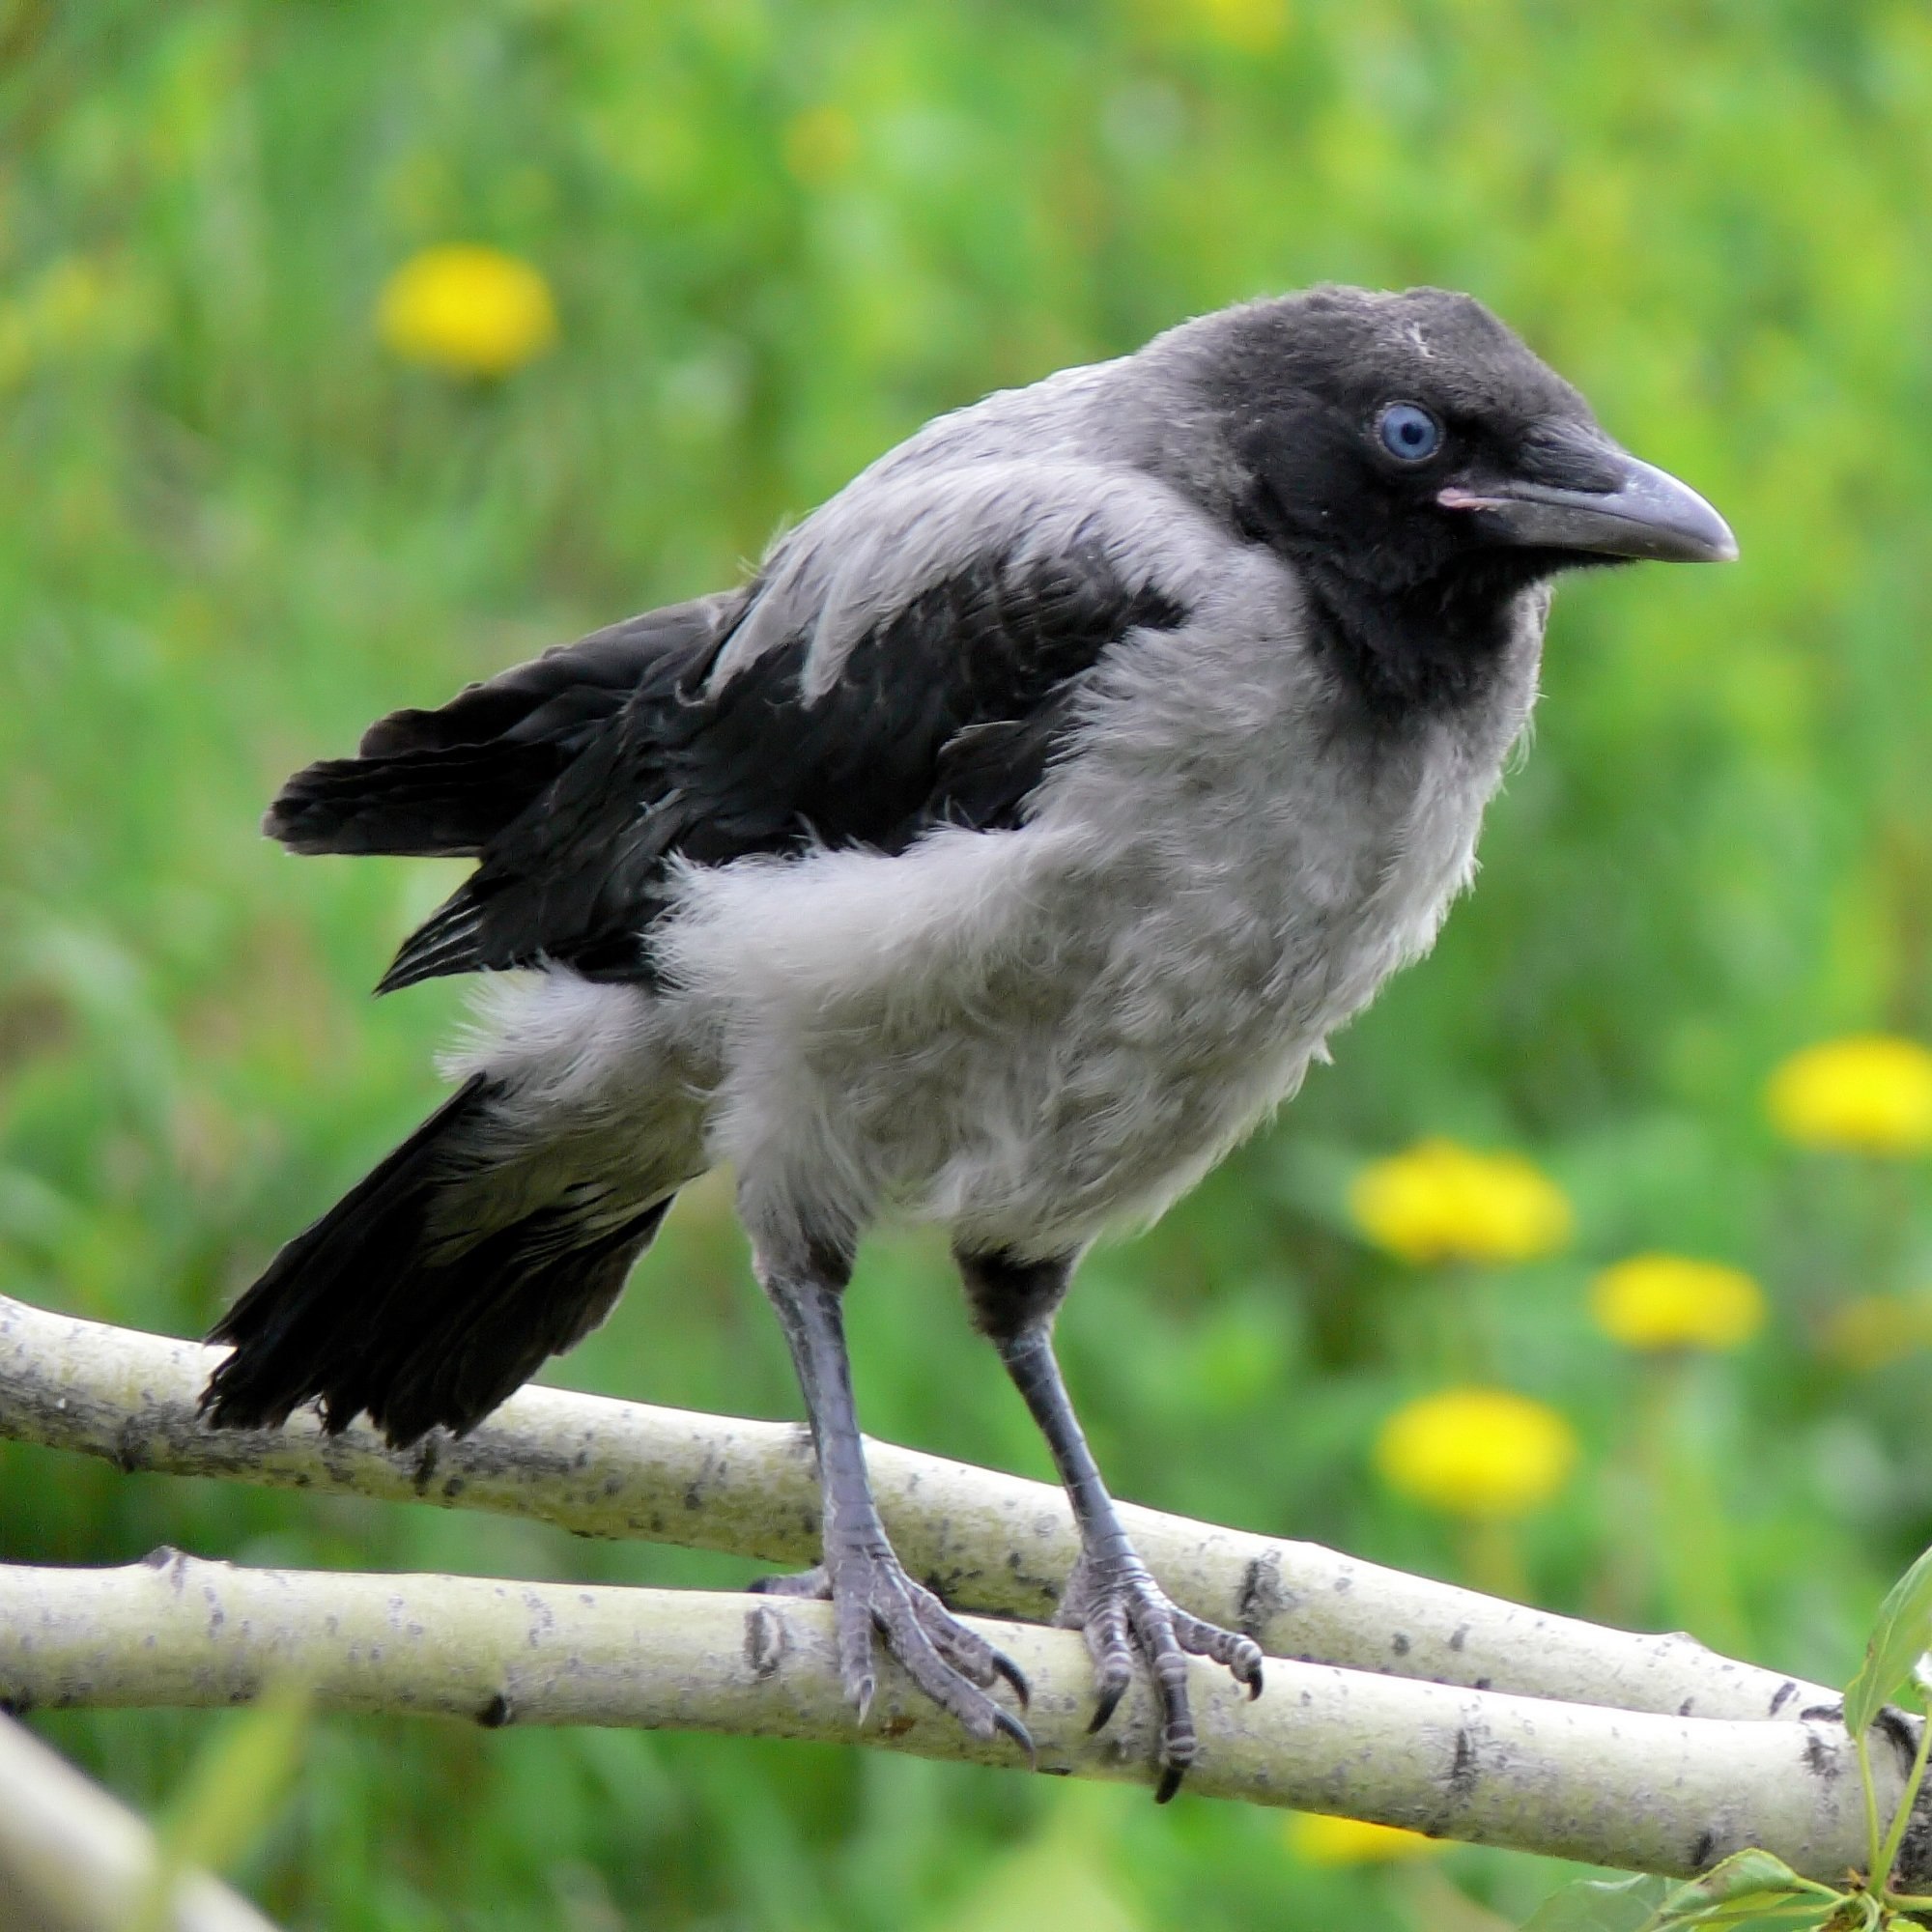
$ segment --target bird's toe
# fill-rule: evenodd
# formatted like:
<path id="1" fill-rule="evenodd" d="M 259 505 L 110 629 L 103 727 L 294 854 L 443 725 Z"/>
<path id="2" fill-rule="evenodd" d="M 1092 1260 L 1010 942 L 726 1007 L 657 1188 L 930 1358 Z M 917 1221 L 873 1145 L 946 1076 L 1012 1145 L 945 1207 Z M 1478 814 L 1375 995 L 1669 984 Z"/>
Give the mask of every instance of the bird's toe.
<path id="1" fill-rule="evenodd" d="M 875 1635 L 923 1694 L 956 1719 L 969 1734 L 984 1743 L 1005 1734 L 1034 1759 L 1034 1745 L 1024 1725 L 986 1692 L 1003 1680 L 1025 1704 L 1028 1683 L 1017 1663 L 952 1615 L 934 1594 L 909 1578 L 891 1551 L 868 1548 L 840 1553 L 831 1566 L 829 1590 L 835 1605 L 842 1681 L 863 1723 L 876 1688 L 871 1664 Z"/>
<path id="2" fill-rule="evenodd" d="M 824 1601 L 830 1601 L 834 1595 L 826 1567 L 822 1564 L 803 1572 L 774 1575 L 755 1578 L 746 1586 L 749 1593 Z"/>
<path id="3" fill-rule="evenodd" d="M 1263 1685 L 1263 1654 L 1253 1639 L 1200 1619 L 1173 1605 L 1138 1560 L 1129 1556 L 1082 1561 L 1064 1600 L 1059 1622 L 1082 1628 L 1094 1666 L 1095 1708 L 1089 1731 L 1098 1731 L 1110 1719 L 1131 1683 L 1133 1659 L 1137 1654 L 1148 1666 L 1159 1714 L 1156 1802 L 1171 1801 L 1199 1753 L 1199 1741 L 1189 1699 L 1187 1656 L 1197 1655 L 1221 1664 L 1256 1697 Z"/>

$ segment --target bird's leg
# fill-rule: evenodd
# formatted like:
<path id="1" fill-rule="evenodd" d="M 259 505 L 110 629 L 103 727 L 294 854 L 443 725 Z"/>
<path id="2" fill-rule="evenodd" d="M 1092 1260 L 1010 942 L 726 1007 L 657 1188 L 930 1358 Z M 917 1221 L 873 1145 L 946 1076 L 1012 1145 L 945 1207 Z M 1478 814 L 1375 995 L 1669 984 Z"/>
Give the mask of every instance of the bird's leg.
<path id="1" fill-rule="evenodd" d="M 1172 1799 L 1199 1748 L 1186 1688 L 1188 1653 L 1220 1662 L 1257 1697 L 1263 1687 L 1263 1653 L 1250 1637 L 1216 1627 L 1178 1607 L 1160 1590 L 1130 1543 L 1098 1470 L 1065 1390 L 1052 1346 L 1053 1319 L 1071 1273 L 1071 1260 L 1028 1264 L 1004 1256 L 957 1256 L 978 1322 L 999 1350 L 1008 1370 L 1047 1441 L 1074 1512 L 1083 1548 L 1057 1612 L 1057 1623 L 1083 1631 L 1095 1667 L 1097 1701 L 1090 1731 L 1104 1726 L 1130 1684 L 1133 1652 L 1139 1650 L 1152 1677 L 1162 1718 L 1157 1803 Z"/>
<path id="2" fill-rule="evenodd" d="M 773 1261 L 760 1254 L 758 1275 L 784 1330 L 802 1389 L 818 1462 L 823 1504 L 823 1563 L 803 1577 L 767 1579 L 753 1587 L 771 1593 L 826 1597 L 834 1604 L 839 1667 L 844 1690 L 863 1724 L 874 1693 L 873 1632 L 924 1692 L 982 1741 L 1004 1732 L 1032 1756 L 1032 1741 L 1023 1725 L 985 1692 L 1003 1678 L 1025 1704 L 1028 1684 L 1016 1663 L 951 1615 L 933 1593 L 910 1578 L 893 1550 L 871 1493 L 855 1406 L 842 1321 L 841 1295 L 851 1268 L 847 1259 L 813 1253 Z"/>

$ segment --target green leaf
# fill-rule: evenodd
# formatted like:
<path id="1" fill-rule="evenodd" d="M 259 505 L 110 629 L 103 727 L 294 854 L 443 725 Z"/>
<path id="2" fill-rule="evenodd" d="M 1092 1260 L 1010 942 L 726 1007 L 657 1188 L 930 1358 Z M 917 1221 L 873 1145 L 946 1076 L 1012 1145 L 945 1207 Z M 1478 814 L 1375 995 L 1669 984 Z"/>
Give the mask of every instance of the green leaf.
<path id="1" fill-rule="evenodd" d="M 1703 1915 L 1659 1922 L 1658 1932 L 1694 1929 L 1698 1932 L 1816 1932 L 1833 1922 L 1843 1901 L 1807 1894 L 1785 1893 L 1781 1894 L 1759 1893 L 1709 1909 Z"/>
<path id="2" fill-rule="evenodd" d="M 1823 1925 L 1844 1902 L 1844 1895 L 1828 1886 L 1804 1878 L 1775 1855 L 1754 1847 L 1728 1857 L 1699 1878 L 1672 1889 L 1664 1898 L 1644 1932 L 1688 1932 L 1694 1927 L 1709 1932 L 1748 1932 L 1748 1928 L 1779 1928 L 1779 1932 L 1795 1932 Z"/>
<path id="3" fill-rule="evenodd" d="M 1642 1874 L 1622 1880 L 1582 1880 L 1565 1887 L 1548 1898 L 1526 1923 L 1522 1932 L 1637 1932 L 1650 1923 L 1666 1888 L 1663 1880 Z"/>
<path id="4" fill-rule="evenodd" d="M 1932 1549 L 1926 1551 L 1912 1565 L 1888 1595 L 1881 1607 L 1860 1669 L 1846 1689 L 1844 1717 L 1847 1729 L 1856 1737 L 1863 1734 L 1889 1698 L 1911 1678 L 1921 1656 L 1932 1648 Z"/>

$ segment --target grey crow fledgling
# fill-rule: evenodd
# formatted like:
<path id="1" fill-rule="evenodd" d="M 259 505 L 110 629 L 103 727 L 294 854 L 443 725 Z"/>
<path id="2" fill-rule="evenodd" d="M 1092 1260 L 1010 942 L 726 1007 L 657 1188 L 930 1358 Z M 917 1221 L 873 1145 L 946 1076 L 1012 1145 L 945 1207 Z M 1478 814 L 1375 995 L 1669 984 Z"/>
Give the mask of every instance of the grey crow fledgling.
<path id="1" fill-rule="evenodd" d="M 1079 1255 L 1103 1230 L 1154 1217 L 1295 1089 L 1311 1060 L 1394 968 L 1425 952 L 1470 869 L 1480 817 L 1531 707 L 1551 578 L 1606 558 L 1730 559 L 1736 544 L 1708 503 L 1611 442 L 1579 396 L 1471 298 L 1324 288 L 1197 319 L 1119 361 L 1067 371 L 931 422 L 777 542 L 746 586 L 640 616 L 368 731 L 357 757 L 310 766 L 274 802 L 267 830 L 296 851 L 470 856 L 476 870 L 399 952 L 384 989 L 450 973 L 501 972 L 451 1098 L 337 1206 L 286 1247 L 213 1331 L 233 1348 L 203 1398 L 214 1424 L 272 1426 L 311 1400 L 333 1430 L 365 1409 L 393 1444 L 472 1425 L 605 1316 L 680 1186 L 724 1161 L 803 1387 L 824 1489 L 822 1568 L 784 1586 L 831 1597 L 845 1688 L 863 1717 L 873 1690 L 873 1634 L 976 1737 L 1026 1732 L 989 1690 L 1020 1675 L 900 1568 L 869 1494 L 841 1327 L 841 1296 L 863 1231 L 889 1213 L 948 1229 L 973 1309 L 1051 1445 L 1084 1542 L 1059 1618 L 1085 1631 L 1096 1669 L 1098 1728 L 1145 1659 L 1163 1713 L 1160 1797 L 1171 1796 L 1196 1750 L 1183 1655 L 1215 1659 L 1258 1695 L 1259 1648 L 1169 1604 L 1133 1551 L 1083 1438 L 1050 1348 L 1053 1319 Z"/>

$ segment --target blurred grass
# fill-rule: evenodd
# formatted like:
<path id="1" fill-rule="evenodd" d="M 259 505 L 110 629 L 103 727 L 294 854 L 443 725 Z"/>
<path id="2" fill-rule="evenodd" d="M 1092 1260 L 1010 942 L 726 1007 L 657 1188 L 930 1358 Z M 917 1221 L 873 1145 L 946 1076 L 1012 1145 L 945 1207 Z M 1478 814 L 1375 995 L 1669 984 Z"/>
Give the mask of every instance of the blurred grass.
<path id="1" fill-rule="evenodd" d="M 447 883 L 434 865 L 289 863 L 253 835 L 262 801 L 294 764 L 347 747 L 366 721 L 628 611 L 725 582 L 773 531 L 936 409 L 1136 343 L 1185 313 L 1322 277 L 1472 288 L 1586 389 L 1613 433 L 1711 494 L 1744 542 L 1739 570 L 1616 573 L 1560 596 L 1535 748 L 1492 816 L 1484 880 L 1436 951 L 1352 1030 L 1288 1117 L 1146 1238 L 1097 1255 L 1064 1324 L 1070 1378 L 1122 1493 L 1454 1576 L 1456 1530 L 1376 1488 L 1368 1445 L 1395 1404 L 1442 1378 L 1440 1280 L 1369 1254 L 1340 1208 L 1358 1160 L 1432 1131 L 1531 1152 L 1577 1204 L 1574 1248 L 1495 1280 L 1500 1379 L 1561 1406 L 1585 1442 L 1584 1468 L 1521 1539 L 1545 1602 L 1641 1622 L 1736 1620 L 1767 1662 L 1841 1679 L 1886 1581 L 1932 1533 L 1923 1353 L 1855 1373 L 1820 1353 L 1821 1323 L 1852 1294 L 1932 1286 L 1925 1170 L 1787 1154 L 1762 1122 L 1761 1081 L 1791 1047 L 1852 1026 L 1932 1034 L 1927 517 L 1932 508 L 1932 18 L 1916 1 L 1214 0 L 577 6 L 551 0 L 5 4 L 0 27 L 0 1289 L 99 1317 L 191 1333 L 424 1106 L 456 991 L 364 999 L 395 938 Z M 1273 1817 L 827 1749 L 589 1733 L 548 1736 L 338 1721 L 319 1725 L 297 1801 L 242 1875 L 291 1925 L 983 1928 L 1054 1913 L 1098 1926 L 1440 1924 L 1439 1876 L 1518 1918 L 1554 1868 L 1477 1852 L 1379 1875 L 1303 1868 Z M 722 1559 L 573 1543 L 536 1528 L 118 1475 L 0 1448 L 0 1558 L 123 1561 L 163 1539 L 248 1560 L 695 1582 L 742 1575 Z M 573 1383 L 700 1407 L 795 1414 L 781 1351 L 715 1187 L 686 1202 L 615 1321 L 559 1370 Z M 869 1248 L 853 1299 L 861 1400 L 875 1433 L 1043 1475 L 1045 1459 L 924 1238 Z M 1652 1245 L 1741 1263 L 1766 1282 L 1775 1320 L 1745 1353 L 1693 1366 L 1672 1424 L 1705 1492 L 1687 1506 L 1645 1486 L 1643 1371 L 1590 1329 L 1583 1288 L 1593 1265 Z M 494 242 L 542 269 L 562 317 L 557 352 L 498 385 L 461 384 L 385 358 L 371 323 L 381 282 L 415 247 Z M 46 1720 L 47 1734 L 150 1809 L 165 1804 L 206 1726 L 200 1718 L 118 1714 Z"/>

